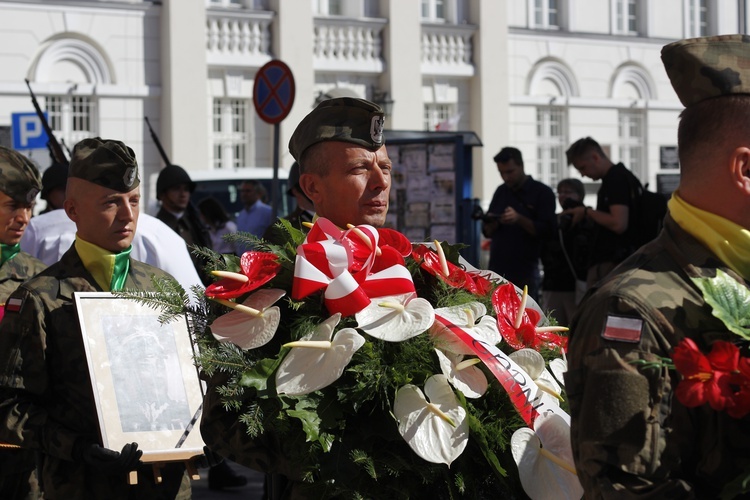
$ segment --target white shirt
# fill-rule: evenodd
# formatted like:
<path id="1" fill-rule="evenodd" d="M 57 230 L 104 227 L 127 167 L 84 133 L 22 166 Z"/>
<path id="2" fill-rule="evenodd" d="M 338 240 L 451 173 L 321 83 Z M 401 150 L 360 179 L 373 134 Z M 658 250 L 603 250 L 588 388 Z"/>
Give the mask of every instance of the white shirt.
<path id="1" fill-rule="evenodd" d="M 161 221 L 145 213 L 140 213 L 135 236 L 132 243 L 131 258 L 156 267 L 172 275 L 186 291 L 190 292 L 190 287 L 194 285 L 203 286 L 193 264 L 184 241 L 178 234 Z M 30 221 L 20 242 L 21 250 L 37 258 L 49 266 L 59 261 L 62 256 L 73 244 L 76 232 L 76 225 L 67 215 L 63 209 L 58 209 L 33 217 Z"/>

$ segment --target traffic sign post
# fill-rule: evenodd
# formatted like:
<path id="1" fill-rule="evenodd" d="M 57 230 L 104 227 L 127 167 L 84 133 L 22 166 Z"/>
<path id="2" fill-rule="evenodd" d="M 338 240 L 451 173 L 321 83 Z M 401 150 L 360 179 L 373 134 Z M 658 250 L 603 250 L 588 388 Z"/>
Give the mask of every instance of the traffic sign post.
<path id="1" fill-rule="evenodd" d="M 286 64 L 279 60 L 271 60 L 258 70 L 255 78 L 253 90 L 253 103 L 258 116 L 264 121 L 274 126 L 274 139 L 272 193 L 272 208 L 274 216 L 277 216 L 278 200 L 279 136 L 279 123 L 287 117 L 293 105 L 295 96 L 295 84 L 292 72 Z"/>
<path id="2" fill-rule="evenodd" d="M 13 149 L 17 150 L 46 149 L 49 139 L 40 119 L 38 115 L 34 112 L 27 112 L 23 113 L 12 113 L 12 139 Z"/>

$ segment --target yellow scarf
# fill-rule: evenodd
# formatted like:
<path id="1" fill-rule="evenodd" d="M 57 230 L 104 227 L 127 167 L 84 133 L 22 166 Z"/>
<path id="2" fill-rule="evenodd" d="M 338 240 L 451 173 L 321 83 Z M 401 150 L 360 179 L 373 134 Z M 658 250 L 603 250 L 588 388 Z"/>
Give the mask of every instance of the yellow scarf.
<path id="1" fill-rule="evenodd" d="M 669 212 L 673 219 L 687 232 L 696 238 L 717 256 L 720 260 L 746 280 L 750 279 L 750 231 L 724 218 L 692 206 L 684 200 L 675 191 L 668 204 Z"/>
<path id="2" fill-rule="evenodd" d="M 106 291 L 116 291 L 121 290 L 125 283 L 129 269 L 129 258 L 132 246 L 119 253 L 114 254 L 104 249 L 86 241 L 76 235 L 75 246 L 76 250 L 83 263 L 84 267 L 88 270 L 102 289 Z"/>

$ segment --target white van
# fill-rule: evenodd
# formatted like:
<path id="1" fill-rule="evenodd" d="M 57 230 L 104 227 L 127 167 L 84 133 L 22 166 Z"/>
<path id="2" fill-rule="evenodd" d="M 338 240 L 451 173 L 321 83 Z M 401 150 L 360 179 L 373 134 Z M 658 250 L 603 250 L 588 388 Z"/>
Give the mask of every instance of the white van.
<path id="1" fill-rule="evenodd" d="M 196 188 L 191 197 L 191 201 L 195 206 L 202 199 L 210 196 L 220 201 L 229 215 L 234 218 L 243 207 L 239 195 L 239 187 L 244 180 L 257 180 L 266 188 L 267 196 L 266 203 L 273 206 L 273 167 L 248 167 L 230 170 L 188 170 L 188 174 L 196 184 Z M 280 167 L 278 171 L 278 184 L 276 192 L 277 216 L 283 216 L 291 212 L 294 206 L 294 200 L 287 195 L 289 169 Z M 158 212 L 159 204 L 156 198 L 156 181 L 158 177 L 158 173 L 151 175 L 148 201 L 148 212 L 153 215 Z"/>

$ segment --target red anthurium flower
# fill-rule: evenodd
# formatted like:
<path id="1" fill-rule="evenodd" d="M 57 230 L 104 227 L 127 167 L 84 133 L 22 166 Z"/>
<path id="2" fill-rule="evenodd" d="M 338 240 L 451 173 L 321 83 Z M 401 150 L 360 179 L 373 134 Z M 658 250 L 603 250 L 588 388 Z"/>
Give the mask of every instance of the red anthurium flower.
<path id="1" fill-rule="evenodd" d="M 729 342 L 719 341 L 715 342 L 708 356 L 704 355 L 692 339 L 685 338 L 674 348 L 673 361 L 676 369 L 683 377 L 676 389 L 675 393 L 678 400 L 687 407 L 695 407 L 709 403 L 714 410 L 724 410 L 733 392 L 730 385 L 733 370 L 738 373 L 739 353 L 738 348 Z"/>
<path id="2" fill-rule="evenodd" d="M 466 274 L 467 278 L 473 282 L 475 290 L 471 290 L 476 294 L 482 296 L 487 295 L 490 291 L 492 287 L 492 283 L 487 277 L 483 275 L 479 272 L 473 271 L 467 271 Z"/>
<path id="3" fill-rule="evenodd" d="M 538 350 L 544 346 L 565 349 L 567 342 L 567 338 L 556 333 L 568 329 L 563 327 L 536 327 L 542 315 L 536 310 L 525 307 L 527 292 L 524 288 L 524 298 L 519 298 L 514 285 L 509 283 L 498 287 L 492 295 L 492 303 L 496 313 L 498 328 L 504 340 L 512 347 L 517 350 L 523 348 L 531 348 Z"/>
<path id="4" fill-rule="evenodd" d="M 275 255 L 271 253 L 264 252 L 248 251 L 243 254 L 240 260 L 242 274 L 237 277 L 245 276 L 248 280 L 231 278 L 224 278 L 208 286 L 205 291 L 206 297 L 228 299 L 239 297 L 262 286 L 277 275 L 281 267 Z"/>
<path id="5" fill-rule="evenodd" d="M 401 233 L 395 230 L 386 228 L 378 228 L 379 238 L 379 246 L 383 247 L 387 246 L 392 247 L 398 251 L 403 257 L 409 256 L 412 252 L 412 245 L 408 238 Z"/>
<path id="6" fill-rule="evenodd" d="M 419 245 L 412 253 L 414 259 L 420 263 L 421 267 L 431 274 L 438 277 L 451 286 L 455 288 L 465 288 L 467 284 L 466 272 L 459 267 L 445 260 L 442 263 L 438 254 L 424 245 Z M 444 262 L 448 271 L 446 274 L 443 263 Z M 471 287 L 474 282 L 470 282 L 468 286 Z"/>

